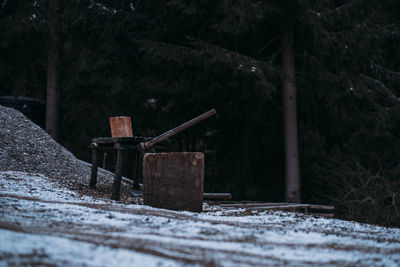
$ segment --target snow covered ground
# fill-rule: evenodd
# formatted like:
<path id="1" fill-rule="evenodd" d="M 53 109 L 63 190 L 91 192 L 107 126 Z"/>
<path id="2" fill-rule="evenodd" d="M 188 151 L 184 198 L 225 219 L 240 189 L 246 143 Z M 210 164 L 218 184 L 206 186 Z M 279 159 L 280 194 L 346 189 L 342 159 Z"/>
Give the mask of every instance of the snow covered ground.
<path id="1" fill-rule="evenodd" d="M 61 266 L 275 266 L 330 265 L 339 266 L 400 266 L 400 228 L 389 228 L 286 212 L 236 209 L 225 209 L 205 204 L 203 213 L 179 212 L 153 208 L 142 205 L 129 205 L 107 200 L 101 200 L 78 194 L 50 181 L 47 177 L 42 175 L 8 171 L 0 173 L 0 266 L 52 265 Z"/>

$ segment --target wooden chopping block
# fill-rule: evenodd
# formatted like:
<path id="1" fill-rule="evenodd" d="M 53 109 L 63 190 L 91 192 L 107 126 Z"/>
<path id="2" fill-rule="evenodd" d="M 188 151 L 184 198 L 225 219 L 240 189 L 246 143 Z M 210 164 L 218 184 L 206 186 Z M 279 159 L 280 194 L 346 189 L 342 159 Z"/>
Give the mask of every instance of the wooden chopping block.
<path id="1" fill-rule="evenodd" d="M 204 171 L 204 154 L 200 152 L 175 152 L 171 153 L 146 153 L 143 158 L 143 194 L 144 204 L 154 207 L 175 210 L 202 211 L 203 197 Z"/>

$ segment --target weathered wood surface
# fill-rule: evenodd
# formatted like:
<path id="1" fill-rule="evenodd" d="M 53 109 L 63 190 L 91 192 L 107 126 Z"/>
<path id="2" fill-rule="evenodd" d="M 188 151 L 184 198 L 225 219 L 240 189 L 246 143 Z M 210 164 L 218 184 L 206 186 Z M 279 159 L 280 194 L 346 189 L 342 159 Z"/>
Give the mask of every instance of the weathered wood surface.
<path id="1" fill-rule="evenodd" d="M 265 203 L 259 202 L 261 203 L 230 203 L 218 204 L 222 207 L 246 208 L 268 208 L 272 209 L 279 208 L 306 208 L 324 210 L 334 210 L 335 208 L 334 206 L 324 205 L 311 204 L 291 203 L 285 203 L 287 202 L 279 203 L 269 202 Z"/>
<path id="2" fill-rule="evenodd" d="M 92 158 L 91 175 L 89 186 L 91 188 L 95 188 L 95 187 L 97 183 L 97 157 L 98 147 L 96 144 L 92 144 L 91 147 Z"/>
<path id="3" fill-rule="evenodd" d="M 115 176 L 113 184 L 112 191 L 111 199 L 114 200 L 119 200 L 120 198 L 120 187 L 122 178 L 122 174 L 123 154 L 123 149 L 118 145 L 120 144 L 116 144 L 117 153 L 116 168 Z"/>
<path id="4" fill-rule="evenodd" d="M 139 144 L 140 142 L 144 142 L 151 139 L 151 137 L 147 137 L 136 136 L 132 137 L 102 137 L 94 138 L 92 139 L 92 143 L 95 143 L 99 145 L 103 144 L 128 143 L 135 144 Z"/>
<path id="5" fill-rule="evenodd" d="M 103 159 L 102 168 L 105 169 L 106 168 L 107 156 L 107 152 L 104 152 L 103 155 Z"/>
<path id="6" fill-rule="evenodd" d="M 111 136 L 114 137 L 133 137 L 131 121 L 131 118 L 127 116 L 120 116 L 116 117 L 111 117 L 109 118 L 111 131 Z"/>
<path id="7" fill-rule="evenodd" d="M 252 203 L 248 202 L 249 203 L 223 203 L 219 204 L 220 207 L 225 208 L 242 208 L 250 210 L 254 210 L 258 209 L 263 210 L 285 210 L 302 211 L 307 214 L 313 214 L 311 215 L 330 217 L 334 217 L 334 213 L 328 213 L 328 211 L 332 212 L 335 208 L 334 206 L 326 205 L 311 204 L 289 203 L 285 202 L 281 203 L 268 203 L 256 202 Z"/>
<path id="8" fill-rule="evenodd" d="M 176 210 L 202 211 L 204 174 L 204 154 L 199 152 L 176 152 L 172 153 L 148 153 L 143 156 L 143 191 L 144 204 L 155 207 Z"/>

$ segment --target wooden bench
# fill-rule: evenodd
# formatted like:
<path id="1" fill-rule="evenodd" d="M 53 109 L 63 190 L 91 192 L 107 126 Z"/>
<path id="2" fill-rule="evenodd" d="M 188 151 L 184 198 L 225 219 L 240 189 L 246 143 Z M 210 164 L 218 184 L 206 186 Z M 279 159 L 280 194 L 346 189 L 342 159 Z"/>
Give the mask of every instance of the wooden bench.
<path id="1" fill-rule="evenodd" d="M 136 148 L 140 143 L 145 142 L 151 139 L 151 137 L 101 137 L 97 138 L 93 138 L 90 146 L 92 157 L 92 163 L 91 176 L 89 185 L 91 188 L 95 188 L 97 181 L 98 158 L 98 154 L 99 150 L 115 150 L 117 155 L 116 162 L 114 182 L 113 181 L 111 200 L 119 200 L 120 196 L 120 190 L 122 175 L 122 169 L 123 163 L 126 159 L 124 157 L 125 154 L 124 151 L 132 151 L 134 155 L 134 181 L 133 185 L 135 189 L 139 189 L 139 180 L 141 176 L 141 158 L 140 151 Z"/>

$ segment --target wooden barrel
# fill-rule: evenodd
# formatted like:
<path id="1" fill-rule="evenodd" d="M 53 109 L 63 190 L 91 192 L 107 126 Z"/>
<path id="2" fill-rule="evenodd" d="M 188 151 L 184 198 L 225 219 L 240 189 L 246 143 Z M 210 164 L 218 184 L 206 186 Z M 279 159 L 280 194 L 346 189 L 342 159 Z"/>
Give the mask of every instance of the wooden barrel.
<path id="1" fill-rule="evenodd" d="M 111 135 L 113 137 L 133 137 L 131 119 L 129 116 L 120 116 L 116 117 L 110 117 L 110 121 Z"/>

